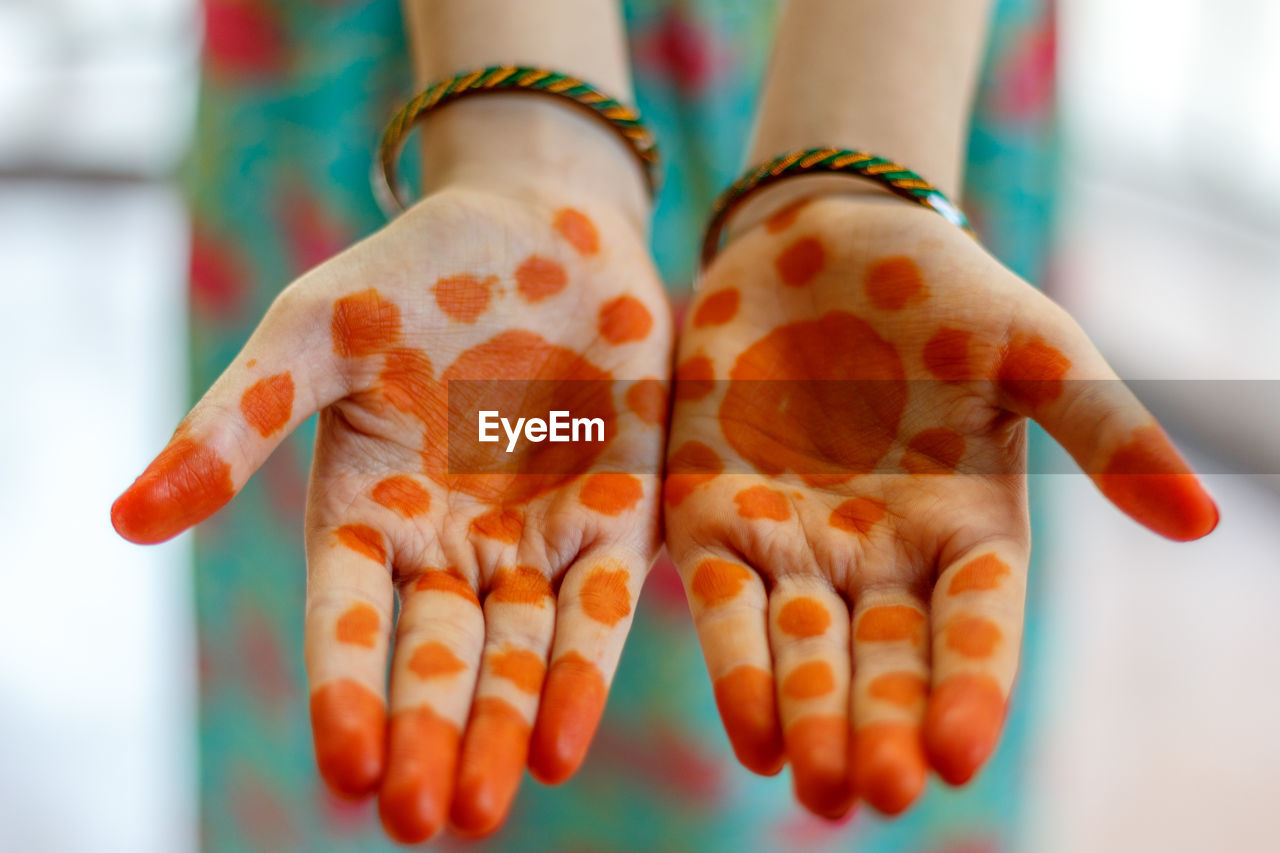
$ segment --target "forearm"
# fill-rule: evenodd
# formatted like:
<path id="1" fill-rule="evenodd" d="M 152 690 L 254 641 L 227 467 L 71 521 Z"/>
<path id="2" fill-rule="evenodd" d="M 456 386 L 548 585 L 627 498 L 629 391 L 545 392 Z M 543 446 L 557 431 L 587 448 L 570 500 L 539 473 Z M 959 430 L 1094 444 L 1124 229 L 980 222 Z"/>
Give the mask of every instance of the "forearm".
<path id="1" fill-rule="evenodd" d="M 642 171 L 627 146 L 598 119 L 578 112 L 573 106 L 542 95 L 515 93 L 467 98 L 434 112 L 420 124 L 425 192 L 454 182 L 498 186 L 556 183 L 568 192 L 601 197 L 619 205 L 640 222 L 647 216 L 647 200 Z M 578 76 L 626 103 L 633 100 L 620 10 L 613 0 L 541 0 L 537 3 L 502 0 L 402 0 L 418 87 L 463 71 L 490 65 L 513 64 L 539 66 Z"/>

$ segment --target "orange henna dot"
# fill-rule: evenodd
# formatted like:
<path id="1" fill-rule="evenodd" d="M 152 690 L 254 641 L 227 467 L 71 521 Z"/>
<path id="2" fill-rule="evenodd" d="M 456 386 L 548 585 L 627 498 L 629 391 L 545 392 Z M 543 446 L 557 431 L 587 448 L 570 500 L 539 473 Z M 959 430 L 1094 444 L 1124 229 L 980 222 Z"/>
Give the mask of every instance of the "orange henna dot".
<path id="1" fill-rule="evenodd" d="M 883 502 L 874 499 L 857 497 L 844 501 L 833 510 L 829 520 L 830 525 L 841 530 L 866 537 L 874 526 L 885 517 L 885 506 Z"/>
<path id="2" fill-rule="evenodd" d="M 664 383 L 654 378 L 644 378 L 632 384 L 626 393 L 626 405 L 642 422 L 653 425 L 661 425 L 665 423 L 667 406 L 667 393 Z"/>
<path id="3" fill-rule="evenodd" d="M 695 328 L 702 328 L 710 326 L 722 325 L 729 322 L 736 316 L 740 302 L 740 294 L 738 290 L 730 288 L 709 295 L 702 301 L 694 313 L 692 323 Z"/>
<path id="4" fill-rule="evenodd" d="M 678 506 L 698 487 L 711 481 L 723 471 L 723 464 L 714 451 L 706 445 L 696 441 L 688 441 L 675 451 L 668 460 L 666 477 L 664 484 L 664 498 L 670 506 Z"/>
<path id="5" fill-rule="evenodd" d="M 965 674 L 948 677 L 935 687 L 926 712 L 924 730 L 926 751 L 932 765 L 943 779 L 953 785 L 966 783 L 995 748 L 1005 715 L 1006 703 L 1000 686 L 990 676 Z"/>
<path id="6" fill-rule="evenodd" d="M 429 512 L 431 504 L 431 494 L 409 475 L 396 475 L 381 481 L 374 486 L 370 496 L 375 502 L 406 518 L 411 518 Z"/>
<path id="7" fill-rule="evenodd" d="M 214 450 L 191 439 L 183 437 L 174 439 L 123 494 L 114 502 L 111 513 L 112 524 L 119 534 L 130 541 L 141 544 L 155 544 L 166 540 L 209 517 L 229 501 L 234 494 L 230 465 Z"/>
<path id="8" fill-rule="evenodd" d="M 868 692 L 871 697 L 904 708 L 913 708 L 927 696 L 928 684 L 923 677 L 914 673 L 904 672 L 890 672 L 878 676 L 869 683 Z"/>
<path id="9" fill-rule="evenodd" d="M 738 492 L 734 499 L 739 516 L 748 519 L 768 519 L 778 521 L 786 521 L 790 516 L 790 506 L 784 493 L 759 484 Z"/>
<path id="10" fill-rule="evenodd" d="M 717 558 L 708 558 L 701 562 L 696 570 L 690 583 L 691 590 L 705 608 L 725 603 L 738 595 L 752 576 L 750 571 L 741 565 Z"/>
<path id="11" fill-rule="evenodd" d="M 794 699 L 803 700 L 825 695 L 835 690 L 835 679 L 830 665 L 824 661 L 809 661 L 799 665 L 787 676 L 782 685 L 783 694 Z"/>
<path id="12" fill-rule="evenodd" d="M 489 592 L 488 599 L 496 602 L 542 606 L 552 597 L 553 593 L 550 581 L 541 571 L 528 566 L 518 566 L 514 568 L 499 571 Z"/>
<path id="13" fill-rule="evenodd" d="M 696 400 L 704 398 L 714 390 L 715 381 L 712 361 L 704 355 L 696 355 L 680 363 L 675 369 L 675 396 L 677 400 Z"/>
<path id="14" fill-rule="evenodd" d="M 653 325 L 653 318 L 643 302 L 633 296 L 625 295 L 608 301 L 601 307 L 598 322 L 599 333 L 605 340 L 613 344 L 620 344 L 642 340 L 648 335 Z"/>
<path id="15" fill-rule="evenodd" d="M 515 276 L 518 291 L 530 302 L 536 302 L 559 293 L 567 285 L 568 276 L 563 266 L 555 261 L 534 255 L 528 258 L 516 269 Z"/>
<path id="16" fill-rule="evenodd" d="M 433 641 L 424 643 L 416 648 L 412 654 L 408 663 L 408 669 L 421 679 L 426 680 L 439 677 L 447 677 L 466 670 L 467 666 L 454 652 L 441 642 Z"/>
<path id="17" fill-rule="evenodd" d="M 599 667 L 575 651 L 570 651 L 553 662 L 547 677 L 536 722 L 530 743 L 529 768 L 533 775 L 544 784 L 555 784 L 565 781 L 581 764 L 604 710 L 608 689 Z"/>
<path id="18" fill-rule="evenodd" d="M 873 263 L 867 272 L 864 284 L 869 299 L 876 308 L 883 310 L 899 310 L 910 304 L 921 302 L 929 296 L 919 269 L 912 259 L 904 256 L 894 256 Z"/>
<path id="19" fill-rule="evenodd" d="M 923 350 L 923 359 L 926 369 L 935 377 L 945 382 L 951 383 L 964 381 L 974 377 L 974 372 L 970 365 L 970 344 L 972 332 L 943 327 L 938 330 L 926 343 Z"/>
<path id="20" fill-rule="evenodd" d="M 1005 577 L 1010 574 L 1010 567 L 994 554 L 985 554 L 970 561 L 963 566 L 953 575 L 948 587 L 948 595 L 957 595 L 972 591 L 984 591 L 996 589 Z"/>
<path id="21" fill-rule="evenodd" d="M 963 456 L 965 448 L 965 440 L 958 432 L 943 428 L 934 428 L 920 432 L 910 440 L 902 458 L 901 465 L 908 473 L 920 475 L 945 474 L 953 472 Z"/>
<path id="22" fill-rule="evenodd" d="M 262 437 L 267 437 L 283 429 L 287 424 L 291 416 L 295 390 L 291 374 L 287 371 L 258 381 L 248 388 L 241 397 L 240 408 L 245 419 Z"/>
<path id="23" fill-rule="evenodd" d="M 391 837 L 402 844 L 418 844 L 428 839 L 444 825 L 452 792 L 457 763 L 460 734 L 458 727 L 429 708 L 424 706 L 394 714 L 389 722 L 388 750 L 392 758 L 379 791 L 378 810 L 383 826 Z"/>
<path id="24" fill-rule="evenodd" d="M 458 829 L 467 834 L 482 835 L 493 831 L 504 819 L 513 799 L 526 763 L 531 727 L 519 710 L 504 699 L 493 697 L 481 697 L 474 702 L 470 721 L 464 742 L 455 791 L 450 810 L 450 821 Z"/>
<path id="25" fill-rule="evenodd" d="M 488 665 L 494 676 L 510 681 L 522 692 L 533 694 L 540 691 L 545 673 L 545 664 L 541 656 L 527 649 L 509 648 L 489 656 Z"/>
<path id="26" fill-rule="evenodd" d="M 366 602 L 355 602 L 338 618 L 335 629 L 335 635 L 338 641 L 345 644 L 361 646 L 367 648 L 375 648 L 380 621 L 378 611 Z"/>
<path id="27" fill-rule="evenodd" d="M 382 564 L 386 562 L 386 550 L 382 535 L 374 528 L 361 524 L 350 524 L 339 527 L 335 532 L 339 543 L 352 550 Z"/>
<path id="28" fill-rule="evenodd" d="M 475 604 L 479 603 L 476 592 L 466 579 L 456 569 L 440 570 L 424 571 L 416 580 L 413 587 L 415 591 L 436 591 L 450 593 L 461 597 Z"/>
<path id="29" fill-rule="evenodd" d="M 582 487 L 579 498 L 582 504 L 589 509 L 610 516 L 617 516 L 637 505 L 643 496 L 643 486 L 639 479 L 634 476 L 623 473 L 604 472 L 594 474 L 587 478 Z"/>
<path id="30" fill-rule="evenodd" d="M 821 271 L 825 263 L 825 252 L 821 242 L 817 238 L 808 237 L 797 240 L 784 250 L 776 259 L 775 266 L 784 284 L 794 287 L 800 287 L 809 284 Z"/>
<path id="31" fill-rule="evenodd" d="M 782 768 L 784 753 L 782 737 L 776 710 L 775 685 L 769 673 L 759 667 L 740 665 L 713 682 L 715 700 L 730 742 L 737 758 L 746 768 L 763 775 L 774 775 Z"/>
<path id="32" fill-rule="evenodd" d="M 850 727 L 847 718 L 841 715 L 815 715 L 801 718 L 788 726 L 785 735 L 787 754 L 792 768 L 793 780 L 797 799 L 815 813 L 831 819 L 842 817 L 852 806 L 855 794 L 848 765 Z"/>
<path id="33" fill-rule="evenodd" d="M 765 230 L 770 233 L 780 233 L 792 225 L 797 219 L 802 209 L 809 204 L 810 199 L 799 199 L 783 207 L 770 216 L 765 223 Z"/>
<path id="34" fill-rule="evenodd" d="M 777 619 L 779 629 L 785 633 L 795 637 L 810 637 L 822 635 L 831 624 L 831 616 L 825 606 L 814 598 L 803 596 L 788 601 L 780 608 Z"/>
<path id="35" fill-rule="evenodd" d="M 1002 638 L 1001 630 L 992 622 L 984 618 L 968 616 L 961 616 L 952 621 L 946 629 L 945 641 L 948 648 L 966 657 L 973 658 L 984 658 L 990 656 Z"/>
<path id="36" fill-rule="evenodd" d="M 918 645 L 922 639 L 922 631 L 925 621 L 925 615 L 913 607 L 903 605 L 870 607 L 863 615 L 858 624 L 855 636 L 857 640 L 868 642 L 888 642 L 909 641 Z"/>
<path id="37" fill-rule="evenodd" d="M 446 400 L 444 386 L 434 381 L 432 364 L 426 354 L 414 349 L 401 348 L 390 351 L 387 355 L 380 376 L 381 392 L 386 401 L 399 410 L 422 420 L 427 427 L 429 436 L 443 435 Z"/>
<path id="38" fill-rule="evenodd" d="M 384 763 L 384 742 L 385 710 L 383 700 L 366 687 L 350 679 L 343 679 L 320 686 L 310 697 L 310 711 L 317 763 L 321 775 L 329 786 L 340 795 L 351 797 L 363 796 L 375 788 L 382 774 Z"/>
<path id="39" fill-rule="evenodd" d="M 1099 488 L 1109 499 L 1140 522 L 1163 535 L 1178 541 L 1188 541 L 1207 535 L 1218 525 L 1219 510 L 1159 426 L 1152 425 L 1137 430 L 1131 440 L 1116 450 L 1103 472 L 1096 476 Z"/>
<path id="40" fill-rule="evenodd" d="M 398 306 L 383 299 L 376 289 L 370 289 L 339 299 L 335 303 L 331 326 L 331 332 L 335 352 L 342 357 L 357 357 L 375 354 L 392 346 L 400 340 L 401 330 L 401 316 Z"/>
<path id="41" fill-rule="evenodd" d="M 556 231 L 582 255 L 587 256 L 596 254 L 599 248 L 599 239 L 597 230 L 593 222 L 585 215 L 573 208 L 564 208 L 557 212 L 553 225 Z"/>
<path id="42" fill-rule="evenodd" d="M 855 732 L 852 754 L 854 786 L 860 796 L 883 814 L 894 815 L 901 813 L 916 800 L 925 787 L 927 772 L 920 729 L 912 724 L 883 722 L 865 726 Z"/>
<path id="43" fill-rule="evenodd" d="M 454 321 L 465 323 L 474 323 L 487 308 L 491 299 L 493 285 L 498 281 L 494 275 L 482 278 L 468 274 L 460 274 L 439 279 L 434 286 L 434 292 L 437 305 L 444 314 Z"/>
<path id="44" fill-rule="evenodd" d="M 629 572 L 622 568 L 611 569 L 595 568 L 584 583 L 579 593 L 579 601 L 586 616 L 598 622 L 611 627 L 630 614 L 632 609 L 631 596 L 627 585 L 630 577 Z"/>
<path id="45" fill-rule="evenodd" d="M 251 358 L 246 362 L 245 367 L 248 369 L 252 369 L 257 365 L 258 361 L 256 358 Z"/>
<path id="46" fill-rule="evenodd" d="M 499 507 L 488 511 L 473 519 L 470 524 L 470 530 L 473 534 L 509 544 L 518 543 L 523 531 L 524 520 L 521 512 L 515 509 Z"/>
<path id="47" fill-rule="evenodd" d="M 1071 366 L 1071 361 L 1061 352 L 1038 338 L 1014 341 L 1003 349 L 996 378 L 1001 390 L 1017 403 L 1032 408 L 1057 400 L 1061 394 L 1063 378 Z"/>

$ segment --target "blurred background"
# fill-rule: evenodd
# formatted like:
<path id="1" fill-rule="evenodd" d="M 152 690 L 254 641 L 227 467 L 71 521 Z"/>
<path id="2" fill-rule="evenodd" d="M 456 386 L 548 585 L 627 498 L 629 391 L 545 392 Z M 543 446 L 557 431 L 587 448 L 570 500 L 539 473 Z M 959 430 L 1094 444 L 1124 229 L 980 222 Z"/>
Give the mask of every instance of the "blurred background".
<path id="1" fill-rule="evenodd" d="M 183 851 L 196 849 L 195 656 L 188 537 L 154 549 L 135 548 L 114 537 L 106 508 L 163 442 L 183 410 L 188 221 L 177 180 L 195 112 L 201 20 L 193 0 L 0 0 L 0 318 L 0 380 L 5 414 L 0 424 L 0 851 Z M 1203 465 L 1222 510 L 1222 527 L 1205 542 L 1173 546 L 1124 519 L 1078 475 L 1040 475 L 1051 524 L 1038 541 L 1051 604 L 1032 785 L 1034 806 L 1023 849 L 1043 853 L 1276 849 L 1273 813 L 1280 791 L 1280 628 L 1280 478 L 1255 473 L 1280 471 L 1279 412 L 1245 412 L 1175 396 L 1151 402 L 1195 461 Z M 1058 65 L 1065 149 L 1057 260 L 1049 284 L 1125 378 L 1280 379 L 1280 108 L 1280 5 L 1266 0 L 1167 0 L 1159 5 L 1060 0 Z"/>

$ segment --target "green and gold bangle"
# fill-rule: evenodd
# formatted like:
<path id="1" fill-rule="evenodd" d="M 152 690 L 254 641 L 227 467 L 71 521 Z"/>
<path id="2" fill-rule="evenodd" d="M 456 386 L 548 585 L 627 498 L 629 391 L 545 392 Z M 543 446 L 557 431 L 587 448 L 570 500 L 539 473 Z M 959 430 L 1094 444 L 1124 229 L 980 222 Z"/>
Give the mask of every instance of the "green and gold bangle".
<path id="1" fill-rule="evenodd" d="M 389 121 L 381 137 L 372 178 L 374 194 L 383 210 L 390 217 L 404 210 L 405 206 L 397 175 L 397 165 L 401 149 L 412 126 L 432 111 L 460 98 L 488 93 L 526 92 L 557 97 L 602 119 L 626 144 L 640 162 L 651 194 L 656 192 L 659 181 L 659 154 L 655 138 L 644 124 L 638 111 L 605 94 L 590 84 L 573 76 L 542 68 L 504 65 L 464 72 L 431 85 L 404 105 Z"/>
<path id="2" fill-rule="evenodd" d="M 873 181 L 898 196 L 933 210 L 971 235 L 972 229 L 965 214 L 939 190 L 914 172 L 891 160 L 863 151 L 833 148 L 815 148 L 787 153 L 750 169 L 720 195 L 713 204 L 702 244 L 701 261 L 705 268 L 719 251 L 722 231 L 727 219 L 746 199 L 767 186 L 790 178 L 812 174 L 842 174 Z"/>

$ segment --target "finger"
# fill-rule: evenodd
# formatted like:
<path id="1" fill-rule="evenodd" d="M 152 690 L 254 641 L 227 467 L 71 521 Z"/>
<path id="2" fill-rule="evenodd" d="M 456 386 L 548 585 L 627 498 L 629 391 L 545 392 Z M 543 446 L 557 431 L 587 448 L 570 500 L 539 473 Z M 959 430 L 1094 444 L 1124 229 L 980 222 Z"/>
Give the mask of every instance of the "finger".
<path id="1" fill-rule="evenodd" d="M 604 711 L 606 697 L 634 616 L 635 605 L 648 567 L 643 557 L 625 552 L 595 555 L 579 561 L 566 573 L 560 589 L 553 650 L 530 747 L 529 766 L 535 778 L 546 784 L 557 784 L 568 779 L 581 764 Z"/>
<path id="2" fill-rule="evenodd" d="M 555 605 L 550 582 L 541 570 L 524 565 L 498 571 L 484 602 L 486 634 L 475 697 L 462 746 L 457 783 L 450 813 L 451 824 L 468 835 L 484 835 L 496 829 L 508 813 L 527 760 L 530 736 L 546 671 L 546 662 L 555 626 Z"/>
<path id="3" fill-rule="evenodd" d="M 924 721 L 924 744 L 930 763 L 943 779 L 954 786 L 967 782 L 994 751 L 1004 719 L 1007 701 L 1016 673 L 1022 632 L 1028 556 L 1025 549 L 1010 540 L 989 540 L 951 559 L 940 574 L 932 598 L 933 681 Z"/>
<path id="4" fill-rule="evenodd" d="M 241 352 L 177 428 L 168 445 L 112 506 L 112 523 L 122 537 L 143 545 L 162 542 L 207 518 L 227 503 L 287 435 L 316 410 L 343 396 L 345 387 L 321 311 L 296 285 L 281 293 Z"/>
<path id="5" fill-rule="evenodd" d="M 372 792 L 381 778 L 384 765 L 385 689 L 386 658 L 392 618 L 393 596 L 386 541 L 381 531 L 363 523 L 315 526 L 307 541 L 308 576 L 305 623 L 305 663 L 311 692 L 310 709 L 319 772 L 335 793 L 358 798 Z"/>
<path id="6" fill-rule="evenodd" d="M 1014 331 L 999 354 L 996 378 L 1007 408 L 1035 419 L 1064 447 L 1110 501 L 1141 524 L 1168 538 L 1184 542 L 1205 536 L 1216 527 L 1219 516 L 1217 507 L 1162 429 L 1124 383 L 1120 381 L 1075 322 L 1054 305 L 1054 310 L 1033 315 L 1045 318 Z"/>
<path id="7" fill-rule="evenodd" d="M 714 691 L 716 703 L 728 737 L 738 760 L 752 772 L 772 776 L 782 769 L 784 757 L 767 632 L 767 596 L 759 573 L 737 561 L 700 552 L 681 556 L 680 570 Z"/>
<path id="8" fill-rule="evenodd" d="M 379 791 L 379 813 L 387 834 L 403 844 L 419 843 L 433 836 L 447 821 L 458 760 L 460 736 L 468 715 L 485 633 L 484 619 L 472 584 L 455 571 L 428 568 L 403 589 L 392 670 L 387 769 Z"/>
<path id="9" fill-rule="evenodd" d="M 921 730 L 928 690 L 929 652 L 927 607 L 916 595 L 904 589 L 874 590 L 860 594 L 854 614 L 853 649 L 854 664 L 852 709 L 854 732 L 851 765 L 857 795 L 888 816 L 900 813 L 913 803 L 924 789 L 927 773 Z"/>
<path id="10" fill-rule="evenodd" d="M 812 580 L 781 576 L 769 597 L 769 623 L 775 670 L 779 686 L 779 711 L 797 799 L 812 812 L 828 818 L 839 818 L 851 808 L 854 798 L 849 769 L 849 688 L 850 684 L 849 615 L 843 600 L 830 588 Z"/>

